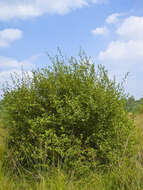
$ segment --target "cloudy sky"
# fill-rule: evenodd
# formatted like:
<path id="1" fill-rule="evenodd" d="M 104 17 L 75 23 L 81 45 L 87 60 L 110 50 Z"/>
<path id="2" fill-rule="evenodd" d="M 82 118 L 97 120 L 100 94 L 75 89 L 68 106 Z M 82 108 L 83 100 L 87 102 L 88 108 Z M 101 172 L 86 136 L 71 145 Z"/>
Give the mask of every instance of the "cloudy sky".
<path id="1" fill-rule="evenodd" d="M 143 97 L 143 88 L 142 84 L 143 78 L 143 0 L 63 0 L 0 0 L 0 88 L 5 81 L 5 80 L 9 80 L 9 73 L 14 72 L 20 72 L 22 66 L 25 70 L 29 71 L 33 68 L 43 66 L 49 62 L 45 52 L 55 55 L 57 47 L 60 47 L 65 55 L 72 55 L 76 56 L 81 48 L 94 59 L 97 64 L 102 63 L 108 70 L 111 78 L 114 74 L 119 82 L 128 71 L 129 73 L 126 84 L 126 88 L 130 95 L 134 95 L 136 99 Z"/>

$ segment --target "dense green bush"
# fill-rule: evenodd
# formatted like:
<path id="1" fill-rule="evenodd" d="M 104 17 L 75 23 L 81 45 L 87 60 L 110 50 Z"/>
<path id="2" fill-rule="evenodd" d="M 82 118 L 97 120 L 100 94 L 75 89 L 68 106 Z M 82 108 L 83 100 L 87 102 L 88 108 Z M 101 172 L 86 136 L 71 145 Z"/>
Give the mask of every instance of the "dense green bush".
<path id="1" fill-rule="evenodd" d="M 11 166 L 15 169 L 20 166 L 26 168 L 45 168 L 52 164 L 74 169 L 82 172 L 90 168 L 92 169 L 107 166 L 118 163 L 127 153 L 129 157 L 129 151 L 134 142 L 131 136 L 133 126 L 124 109 L 124 93 L 122 87 L 113 80 L 110 80 L 106 70 L 99 64 L 95 70 L 95 65 L 91 62 L 89 58 L 85 56 L 80 56 L 79 59 L 71 58 L 67 60 L 62 57 L 55 56 L 52 60 L 52 66 L 45 68 L 33 71 L 33 76 L 30 78 L 25 72 L 21 79 L 18 77 L 13 77 L 13 86 L 4 89 L 4 99 L 3 99 L 7 124 L 9 131 L 9 136 L 7 140 L 9 150 L 6 155 L 9 166 Z"/>

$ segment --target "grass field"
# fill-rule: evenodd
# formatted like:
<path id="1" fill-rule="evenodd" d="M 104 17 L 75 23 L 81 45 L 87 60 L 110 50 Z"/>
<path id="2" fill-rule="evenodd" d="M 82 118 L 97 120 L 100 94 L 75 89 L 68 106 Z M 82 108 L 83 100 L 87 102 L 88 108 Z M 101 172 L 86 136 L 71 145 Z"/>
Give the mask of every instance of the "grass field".
<path id="1" fill-rule="evenodd" d="M 135 120 L 138 127 L 143 129 L 143 114 L 138 114 L 135 116 Z"/>
<path id="2" fill-rule="evenodd" d="M 125 162 L 121 162 L 119 167 L 113 168 L 112 172 L 108 173 L 102 173 L 94 174 L 96 173 L 91 173 L 76 180 L 73 170 L 73 174 L 68 175 L 60 169 L 53 169 L 46 173 L 39 172 L 36 177 L 31 173 L 27 173 L 27 175 L 22 175 L 19 177 L 6 172 L 5 173 L 2 167 L 3 161 L 3 154 L 6 149 L 5 144 L 5 140 L 6 132 L 1 125 L 0 130 L 0 190 L 143 190 L 143 143 L 140 143 L 137 148 L 139 149 L 138 156 L 131 166 L 127 166 Z M 143 129 L 143 114 L 138 114 L 135 118 L 135 122 L 138 127 Z"/>

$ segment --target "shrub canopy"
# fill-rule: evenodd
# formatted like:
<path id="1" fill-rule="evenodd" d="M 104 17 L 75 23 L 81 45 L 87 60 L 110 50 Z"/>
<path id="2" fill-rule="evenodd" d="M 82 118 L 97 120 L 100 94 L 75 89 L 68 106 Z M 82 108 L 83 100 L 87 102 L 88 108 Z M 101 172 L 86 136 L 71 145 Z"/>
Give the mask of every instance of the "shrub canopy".
<path id="1" fill-rule="evenodd" d="M 54 165 L 60 165 L 65 167 L 79 169 L 80 165 L 82 168 L 96 168 L 99 166 L 107 166 L 118 161 L 125 153 L 124 148 L 126 145 L 126 154 L 131 143 L 126 143 L 132 129 L 132 125 L 124 108 L 124 103 L 125 97 L 121 85 L 116 84 L 115 80 L 110 80 L 107 72 L 103 66 L 98 65 L 96 69 L 94 63 L 86 56 L 80 56 L 79 60 L 72 57 L 67 60 L 62 57 L 56 56 L 52 60 L 52 66 L 32 71 L 33 75 L 31 78 L 24 72 L 21 80 L 17 77 L 13 77 L 13 87 L 4 89 L 4 98 L 3 100 L 7 117 L 6 119 L 9 132 L 8 143 L 8 147 L 11 152 L 6 155 L 10 164 L 16 167 L 20 165 L 25 168 L 29 168 L 46 167 L 54 163 Z"/>

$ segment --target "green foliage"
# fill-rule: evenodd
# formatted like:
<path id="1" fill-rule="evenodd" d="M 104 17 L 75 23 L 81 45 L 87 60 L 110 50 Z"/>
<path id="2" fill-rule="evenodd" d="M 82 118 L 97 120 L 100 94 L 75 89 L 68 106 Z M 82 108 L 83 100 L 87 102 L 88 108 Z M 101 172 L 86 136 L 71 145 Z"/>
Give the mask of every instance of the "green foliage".
<path id="1" fill-rule="evenodd" d="M 17 77 L 13 77 L 13 86 L 5 88 L 3 101 L 5 109 L 7 125 L 9 132 L 9 136 L 7 140 L 9 150 L 6 154 L 7 160 L 6 164 L 14 169 L 21 167 L 31 169 L 43 169 L 48 167 L 53 163 L 55 167 L 59 165 L 67 169 L 72 168 L 80 174 L 80 175 L 89 169 L 93 169 L 106 168 L 110 165 L 118 163 L 120 159 L 130 154 L 132 146 L 135 143 L 131 132 L 133 132 L 133 126 L 124 109 L 125 103 L 125 99 L 124 92 L 121 85 L 116 84 L 115 80 L 109 80 L 107 72 L 103 66 L 98 65 L 96 70 L 94 65 L 89 58 L 84 55 L 77 59 L 72 57 L 68 60 L 58 56 L 51 59 L 53 66 L 33 71 L 33 75 L 31 78 L 24 72 L 22 78 Z"/>

